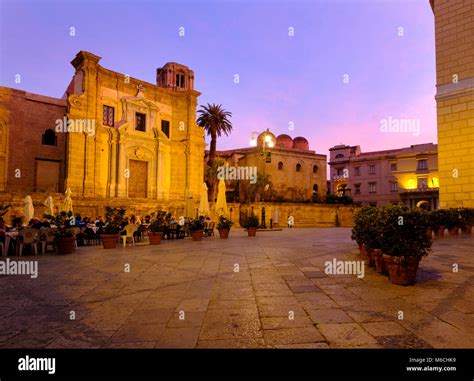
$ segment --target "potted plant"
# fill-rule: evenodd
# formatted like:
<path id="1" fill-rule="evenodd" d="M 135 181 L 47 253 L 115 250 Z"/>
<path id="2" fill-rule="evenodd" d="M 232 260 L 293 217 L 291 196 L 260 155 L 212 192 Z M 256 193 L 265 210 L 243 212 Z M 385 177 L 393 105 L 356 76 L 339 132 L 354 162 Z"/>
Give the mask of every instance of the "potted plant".
<path id="1" fill-rule="evenodd" d="M 410 209 L 404 206 L 391 206 L 385 208 L 381 226 L 382 240 L 382 249 L 384 261 L 389 271 L 390 280 L 395 284 L 404 285 L 410 285 L 415 283 L 418 268 L 421 258 L 427 255 L 430 249 L 432 241 L 431 237 L 427 237 L 426 230 L 430 223 L 426 213 L 418 209 Z"/>
<path id="2" fill-rule="evenodd" d="M 149 237 L 150 245 L 159 245 L 161 240 L 164 228 L 164 217 L 167 213 L 163 211 L 158 211 L 156 218 L 152 221 L 150 227 L 149 226 L 148 237 Z"/>
<path id="3" fill-rule="evenodd" d="M 243 226 L 247 229 L 248 235 L 249 237 L 253 237 L 256 236 L 256 232 L 259 225 L 259 222 L 258 217 L 257 217 L 253 214 L 248 217 L 247 218 Z"/>
<path id="4" fill-rule="evenodd" d="M 189 229 L 191 233 L 193 242 L 194 241 L 201 241 L 203 236 L 204 228 L 204 217 L 200 216 L 199 218 L 192 220 L 189 226 Z"/>
<path id="5" fill-rule="evenodd" d="M 103 244 L 103 249 L 112 249 L 116 247 L 119 237 L 120 237 L 121 225 L 124 219 L 125 211 L 123 208 L 116 208 L 106 207 L 106 219 L 107 221 L 100 236 Z"/>
<path id="6" fill-rule="evenodd" d="M 461 229 L 463 234 L 471 234 L 472 228 L 474 224 L 474 209 L 472 208 L 462 208 L 460 211 L 462 218 L 462 222 Z"/>
<path id="7" fill-rule="evenodd" d="M 448 214 L 446 210 L 442 209 L 440 209 L 429 212 L 429 225 L 434 233 L 436 237 L 442 237 L 444 236 L 444 232 L 446 228 L 446 221 L 448 217 L 447 214 Z"/>
<path id="8" fill-rule="evenodd" d="M 217 224 L 217 228 L 219 232 L 219 235 L 221 239 L 227 239 L 229 235 L 230 229 L 233 225 L 233 221 L 230 220 L 223 216 L 219 216 L 219 221 Z"/>
<path id="9" fill-rule="evenodd" d="M 457 236 L 459 232 L 459 230 L 463 224 L 462 217 L 461 213 L 459 209 L 452 208 L 447 210 L 446 219 L 446 228 L 448 229 L 450 237 L 451 236 Z"/>
<path id="10" fill-rule="evenodd" d="M 55 243 L 57 250 L 58 254 L 70 254 L 74 252 L 76 248 L 76 239 L 75 235 L 71 229 L 62 227 L 64 228 L 59 228 L 55 235 Z"/>

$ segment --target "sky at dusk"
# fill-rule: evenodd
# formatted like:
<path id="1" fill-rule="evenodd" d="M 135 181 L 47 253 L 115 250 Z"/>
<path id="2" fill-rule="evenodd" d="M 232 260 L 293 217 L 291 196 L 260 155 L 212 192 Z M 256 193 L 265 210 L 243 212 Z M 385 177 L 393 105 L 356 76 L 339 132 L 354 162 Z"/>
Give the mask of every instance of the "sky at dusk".
<path id="1" fill-rule="evenodd" d="M 293 137 L 304 136 L 309 140 L 311 149 L 327 155 L 329 147 L 339 144 L 361 145 L 363 151 L 393 148 L 436 141 L 434 20 L 428 0 L 352 0 L 272 1 L 268 0 L 240 1 L 136 1 L 86 0 L 76 1 L 0 0 L 0 85 L 55 97 L 62 96 L 73 74 L 72 60 L 78 51 L 86 50 L 102 57 L 100 64 L 107 68 L 155 84 L 156 69 L 171 61 L 183 63 L 195 71 L 195 89 L 201 92 L 199 104 L 210 102 L 222 104 L 224 108 L 232 112 L 234 130 L 230 138 L 221 138 L 218 142 L 218 150 L 248 146 L 252 131 L 260 132 L 268 128 L 276 134 L 286 133 Z M 419 124 L 419 133 L 381 132 L 381 122 L 388 119 L 397 120 L 408 119 Z M 19 85 L 15 83 L 15 76 L 20 73 L 22 81 Z M 184 27 L 185 37 L 179 37 L 179 27 Z M 69 36 L 70 27 L 75 27 L 76 36 Z M 294 36 L 289 36 L 289 28 L 294 28 Z M 292 121 L 295 130 L 288 131 Z M 235 83 L 236 73 L 240 83 Z"/>

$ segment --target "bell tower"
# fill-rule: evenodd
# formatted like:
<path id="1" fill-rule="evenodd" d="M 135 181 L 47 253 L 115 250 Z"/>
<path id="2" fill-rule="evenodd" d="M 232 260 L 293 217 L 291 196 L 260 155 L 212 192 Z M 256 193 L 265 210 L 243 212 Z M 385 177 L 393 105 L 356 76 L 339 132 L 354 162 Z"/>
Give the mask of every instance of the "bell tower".
<path id="1" fill-rule="evenodd" d="M 190 90 L 194 90 L 194 72 L 186 66 L 174 62 L 170 62 L 165 64 L 162 68 L 157 69 L 156 81 L 158 86 L 165 88 L 181 91 Z"/>

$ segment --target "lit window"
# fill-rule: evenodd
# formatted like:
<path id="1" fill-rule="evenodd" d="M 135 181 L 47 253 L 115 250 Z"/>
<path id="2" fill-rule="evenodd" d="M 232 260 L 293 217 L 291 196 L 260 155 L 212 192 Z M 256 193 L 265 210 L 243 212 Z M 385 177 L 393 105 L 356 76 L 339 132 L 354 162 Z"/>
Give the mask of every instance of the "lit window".
<path id="1" fill-rule="evenodd" d="M 396 182 L 390 182 L 390 191 L 393 192 L 398 192 L 398 183 Z"/>
<path id="2" fill-rule="evenodd" d="M 374 183 L 369 183 L 369 193 L 376 193 L 377 189 L 376 191 L 376 183 L 372 182 Z"/>
<path id="3" fill-rule="evenodd" d="M 354 194 L 361 194 L 361 184 L 354 184 Z"/>

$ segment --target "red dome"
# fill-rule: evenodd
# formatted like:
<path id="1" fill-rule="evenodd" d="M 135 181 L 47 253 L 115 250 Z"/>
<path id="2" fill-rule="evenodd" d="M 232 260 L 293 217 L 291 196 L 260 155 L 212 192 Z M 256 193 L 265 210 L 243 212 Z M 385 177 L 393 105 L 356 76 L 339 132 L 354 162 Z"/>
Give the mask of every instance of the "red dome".
<path id="1" fill-rule="evenodd" d="M 309 144 L 306 138 L 302 137 L 296 137 L 293 141 L 293 148 L 301 150 L 309 150 Z"/>
<path id="2" fill-rule="evenodd" d="M 293 148 L 293 140 L 290 136 L 285 134 L 282 134 L 278 136 L 276 142 L 276 146 L 282 148 L 289 148 L 289 149 Z"/>

